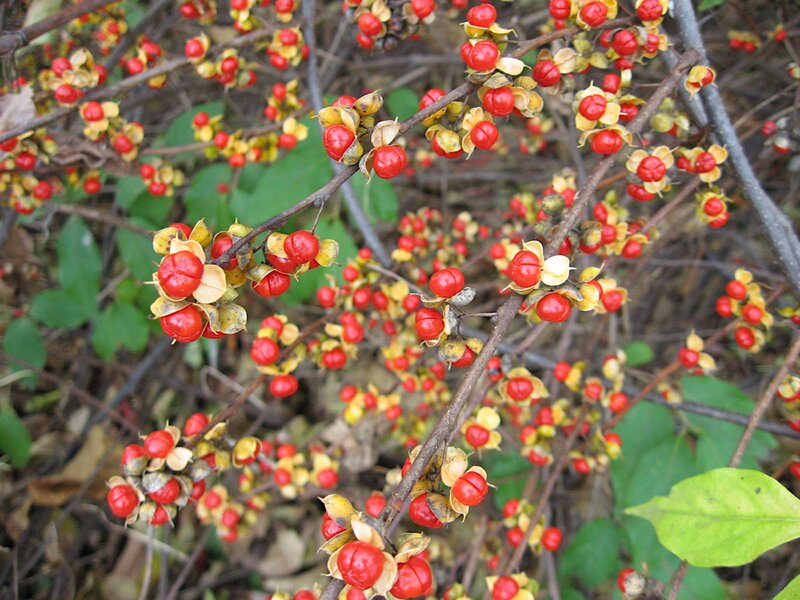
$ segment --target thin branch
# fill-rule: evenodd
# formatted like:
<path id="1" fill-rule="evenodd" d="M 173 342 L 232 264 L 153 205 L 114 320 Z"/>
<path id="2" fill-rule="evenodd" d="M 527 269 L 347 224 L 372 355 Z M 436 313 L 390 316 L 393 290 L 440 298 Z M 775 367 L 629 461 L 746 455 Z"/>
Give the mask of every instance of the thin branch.
<path id="1" fill-rule="evenodd" d="M 10 129 L 0 134 L 0 143 L 11 139 L 26 132 L 50 125 L 76 110 L 85 102 L 96 100 L 105 100 L 144 84 L 150 79 L 157 76 L 167 74 L 190 63 L 187 58 L 182 57 L 165 61 L 155 67 L 133 76 L 125 78 L 113 85 L 96 89 L 86 95 L 81 103 L 68 107 L 60 107 L 27 123 Z M 212 53 L 217 53 L 229 48 L 241 47 L 274 34 L 275 28 L 268 26 L 253 31 L 235 39 L 229 43 L 212 49 Z"/>
<path id="2" fill-rule="evenodd" d="M 711 124 L 715 133 L 728 150 L 733 170 L 745 195 L 752 204 L 764 232 L 796 298 L 800 299 L 800 241 L 792 228 L 791 221 L 775 204 L 762 187 L 740 143 L 726 111 L 724 103 L 719 91 L 714 85 L 703 87 L 700 93 Z M 681 38 L 686 48 L 696 51 L 705 65 L 709 63 L 691 0 L 674 0 L 674 14 Z"/>
<path id="3" fill-rule="evenodd" d="M 0 33 L 0 58 L 12 53 L 21 48 L 28 45 L 34 40 L 44 34 L 57 29 L 62 28 L 78 17 L 98 10 L 118 0 L 85 0 L 84 2 L 70 6 L 52 15 L 22 29 Z"/>
<path id="4" fill-rule="evenodd" d="M 781 382 L 794 364 L 800 354 L 800 335 L 796 335 L 795 340 L 789 352 L 786 356 L 782 365 L 774 377 L 766 390 L 759 399 L 751 414 L 746 428 L 729 462 L 729 467 L 737 468 L 757 426 L 767 407 L 776 394 Z"/>

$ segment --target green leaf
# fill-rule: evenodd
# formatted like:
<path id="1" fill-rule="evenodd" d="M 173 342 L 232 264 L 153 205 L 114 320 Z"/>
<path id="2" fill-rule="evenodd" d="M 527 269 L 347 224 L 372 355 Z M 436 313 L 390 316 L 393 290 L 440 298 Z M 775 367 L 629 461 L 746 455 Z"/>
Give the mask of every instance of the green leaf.
<path id="1" fill-rule="evenodd" d="M 401 120 L 405 120 L 416 113 L 418 109 L 419 99 L 416 93 L 407 87 L 399 87 L 388 94 L 385 99 L 386 105 L 391 115 Z"/>
<path id="2" fill-rule="evenodd" d="M 27 464 L 30 458 L 32 441 L 30 435 L 21 419 L 16 414 L 12 409 L 2 409 L 0 412 L 0 453 L 6 455 L 12 465 L 16 468 L 24 468 Z"/>
<path id="3" fill-rule="evenodd" d="M 146 348 L 149 331 L 148 320 L 141 311 L 129 303 L 117 301 L 104 310 L 97 319 L 92 334 L 92 344 L 98 354 L 107 362 L 111 361 L 118 348 L 122 346 L 132 351 L 137 352 Z"/>
<path id="4" fill-rule="evenodd" d="M 140 281 L 148 281 L 152 279 L 152 275 L 157 269 L 157 256 L 153 250 L 152 240 L 135 232 L 121 228 L 117 233 L 116 240 L 117 248 L 124 263 L 128 268 L 134 278 Z M 130 220 L 146 228 L 153 228 L 149 223 L 141 219 L 134 218 Z"/>
<path id="5" fill-rule="evenodd" d="M 726 465 L 741 437 L 743 429 L 740 425 L 725 422 L 709 417 L 687 414 L 690 423 L 696 428 L 695 433 L 699 436 L 696 451 L 700 470 L 705 471 Z M 738 387 L 728 382 L 705 376 L 691 376 L 682 378 L 681 383 L 686 400 L 733 412 L 749 415 L 755 404 Z M 758 468 L 758 460 L 776 446 L 773 436 L 766 432 L 756 431 L 744 455 L 740 466 L 744 468 Z"/>
<path id="6" fill-rule="evenodd" d="M 201 169 L 194 174 L 185 192 L 183 200 L 186 209 L 185 222 L 191 226 L 199 220 L 204 219 L 207 226 L 213 231 L 227 227 L 233 219 L 227 204 L 227 194 L 220 193 L 217 189 L 218 183 L 230 183 L 232 175 L 232 168 L 226 164 L 212 164 Z"/>
<path id="7" fill-rule="evenodd" d="M 58 268 L 58 276 L 61 286 L 69 293 L 92 302 L 99 289 L 102 263 L 99 250 L 91 232 L 82 219 L 72 216 L 66 223 L 59 234 L 57 244 Z"/>
<path id="8" fill-rule="evenodd" d="M 491 452 L 484 456 L 484 465 L 489 475 L 489 481 L 498 488 L 493 492 L 494 505 L 501 511 L 507 501 L 512 498 L 521 498 L 527 477 L 531 470 L 531 463 L 525 458 L 517 454 L 496 452 Z"/>
<path id="9" fill-rule="evenodd" d="M 131 204 L 128 209 L 130 216 L 141 219 L 154 224 L 158 229 L 169 224 L 167 220 L 173 205 L 173 200 L 166 197 L 156 197 L 145 191 L 137 197 Z"/>
<path id="10" fill-rule="evenodd" d="M 23 317 L 12 321 L 6 330 L 3 341 L 3 351 L 9 355 L 21 359 L 34 368 L 42 368 L 46 363 L 46 349 L 41 335 L 37 327 L 30 319 Z M 36 376 L 32 375 L 23 379 L 30 388 L 36 383 Z M 13 371 L 28 369 L 27 365 L 18 365 L 12 361 L 10 365 Z"/>
<path id="11" fill-rule="evenodd" d="M 139 176 L 122 177 L 117 180 L 116 186 L 115 203 L 124 208 L 128 208 L 140 195 L 146 191 L 146 186 L 143 180 Z"/>
<path id="12" fill-rule="evenodd" d="M 709 10 L 718 6 L 720 6 L 728 0 L 702 0 L 698 6 L 698 10 L 702 11 Z"/>
<path id="13" fill-rule="evenodd" d="M 626 513 L 647 519 L 653 524 L 660 542 L 679 557 L 696 566 L 737 566 L 750 562 L 767 550 L 800 536 L 800 500 L 774 479 L 758 471 L 743 469 L 721 468 L 681 481 L 670 490 L 669 497 L 659 496 L 644 504 L 627 509 Z"/>
<path id="14" fill-rule="evenodd" d="M 576 575 L 588 587 L 592 588 L 603 582 L 615 577 L 620 568 L 620 561 L 619 556 L 621 541 L 621 533 L 618 527 L 608 519 L 601 518 L 584 523 L 578 531 L 574 538 L 563 554 L 559 567 L 559 574 L 563 576 L 570 575 Z"/>
<path id="15" fill-rule="evenodd" d="M 800 597 L 800 575 L 797 575 L 773 600 L 795 600 Z"/>
<path id="16" fill-rule="evenodd" d="M 248 163 L 239 171 L 238 188 L 247 192 L 251 193 L 255 191 L 261 178 L 266 172 L 268 167 L 262 164 L 256 163 Z"/>
<path id="17" fill-rule="evenodd" d="M 31 315 L 48 327 L 55 328 L 75 329 L 87 322 L 96 313 L 96 302 L 90 303 L 83 297 L 76 296 L 62 289 L 55 289 L 42 291 L 34 296 L 31 308 Z"/>
<path id="18" fill-rule="evenodd" d="M 651 347 L 647 344 L 645 342 L 634 340 L 625 345 L 623 349 L 626 355 L 626 366 L 632 367 L 636 367 L 644 365 L 652 361 L 655 356 Z"/>
<path id="19" fill-rule="evenodd" d="M 231 202 L 231 208 L 235 217 L 247 225 L 255 226 L 291 207 L 327 183 L 333 174 L 328 157 L 321 144 L 321 137 L 317 123 L 305 118 L 302 122 L 308 127 L 309 137 L 299 144 L 287 155 L 281 158 L 267 168 L 258 181 L 252 193 L 252 199 L 245 203 L 238 201 L 235 194 Z"/>
<path id="20" fill-rule="evenodd" d="M 398 199 L 391 181 L 374 177 L 368 184 L 364 177 L 355 177 L 350 180 L 363 207 L 371 222 L 395 222 L 398 217 Z"/>

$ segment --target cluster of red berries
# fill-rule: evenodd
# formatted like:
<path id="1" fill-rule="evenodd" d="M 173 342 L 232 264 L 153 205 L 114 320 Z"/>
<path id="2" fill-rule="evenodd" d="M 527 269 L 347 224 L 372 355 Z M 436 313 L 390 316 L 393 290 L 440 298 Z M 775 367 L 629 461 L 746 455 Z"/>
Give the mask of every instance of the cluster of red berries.
<path id="1" fill-rule="evenodd" d="M 752 274 L 744 269 L 737 269 L 734 279 L 727 282 L 725 289 L 726 294 L 716 299 L 716 311 L 722 318 L 737 318 L 739 323 L 734 330 L 733 338 L 739 347 L 750 352 L 758 352 L 765 342 L 775 319 L 766 309 L 766 303 L 760 286 L 754 282 Z"/>
<path id="2" fill-rule="evenodd" d="M 408 39 L 417 40 L 423 32 L 424 26 L 432 23 L 435 19 L 436 0 L 405 0 L 398 2 L 385 2 L 381 0 L 343 0 L 342 9 L 349 20 L 357 25 L 356 42 L 365 50 L 381 49 L 387 51 L 395 50 L 401 40 Z"/>

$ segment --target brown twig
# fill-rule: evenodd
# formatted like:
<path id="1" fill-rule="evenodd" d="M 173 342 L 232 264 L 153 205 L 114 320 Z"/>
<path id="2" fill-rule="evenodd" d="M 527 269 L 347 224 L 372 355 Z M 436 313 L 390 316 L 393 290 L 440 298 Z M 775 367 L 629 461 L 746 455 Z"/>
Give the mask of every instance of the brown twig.
<path id="1" fill-rule="evenodd" d="M 78 17 L 98 10 L 118 0 L 86 0 L 81 3 L 68 6 L 57 13 L 21 29 L 13 31 L 5 31 L 0 34 L 0 58 L 12 53 L 27 45 L 40 36 L 56 29 L 62 28 Z"/>

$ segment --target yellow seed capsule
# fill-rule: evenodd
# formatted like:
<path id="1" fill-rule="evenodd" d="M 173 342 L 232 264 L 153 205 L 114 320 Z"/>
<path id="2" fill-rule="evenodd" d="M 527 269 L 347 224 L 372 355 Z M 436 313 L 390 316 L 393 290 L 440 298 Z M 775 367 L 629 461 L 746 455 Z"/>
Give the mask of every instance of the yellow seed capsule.
<path id="1" fill-rule="evenodd" d="M 185 235 L 179 229 L 172 227 L 167 227 L 155 233 L 153 241 L 153 249 L 158 254 L 165 255 L 169 254 L 171 241 L 175 238 L 182 240 L 185 240 Z"/>

